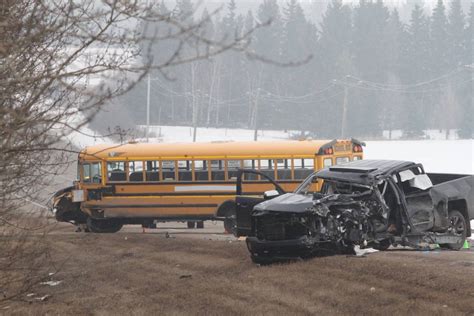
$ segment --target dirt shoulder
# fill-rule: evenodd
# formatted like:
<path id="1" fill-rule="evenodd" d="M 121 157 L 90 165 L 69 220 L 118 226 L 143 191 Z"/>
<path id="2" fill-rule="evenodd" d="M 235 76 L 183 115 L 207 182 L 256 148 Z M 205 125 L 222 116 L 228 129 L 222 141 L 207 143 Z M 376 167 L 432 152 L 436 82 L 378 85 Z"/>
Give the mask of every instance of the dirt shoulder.
<path id="1" fill-rule="evenodd" d="M 72 227 L 61 226 L 50 237 L 53 249 L 50 272 L 60 269 L 50 280 L 63 281 L 55 286 L 42 285 L 33 290 L 34 295 L 0 306 L 0 313 L 24 315 L 53 314 L 145 315 L 150 313 L 171 315 L 192 314 L 230 315 L 250 314 L 297 314 L 302 315 L 319 313 L 330 314 L 453 314 L 465 315 L 474 313 L 474 250 L 457 252 L 447 251 L 424 252 L 397 250 L 376 253 L 361 257 L 339 255 L 286 264 L 279 264 L 263 267 L 252 264 L 244 242 L 222 234 L 219 225 L 204 232 L 182 230 L 183 224 L 178 225 L 143 234 L 140 228 L 133 227 L 116 234 L 98 234 L 72 233 Z M 49 295 L 45 302 L 33 299 Z"/>

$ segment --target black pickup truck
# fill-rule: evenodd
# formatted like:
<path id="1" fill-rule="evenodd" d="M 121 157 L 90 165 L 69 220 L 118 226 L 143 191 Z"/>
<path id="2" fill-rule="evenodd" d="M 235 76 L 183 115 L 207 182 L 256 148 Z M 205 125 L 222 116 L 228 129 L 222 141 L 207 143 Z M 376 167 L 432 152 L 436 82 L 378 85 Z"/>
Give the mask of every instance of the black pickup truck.
<path id="1" fill-rule="evenodd" d="M 457 250 L 461 249 L 467 237 L 471 235 L 470 219 L 474 219 L 474 175 L 436 174 L 425 173 L 423 165 L 405 161 L 377 160 L 361 160 L 320 170 L 311 175 L 292 193 L 286 193 L 273 181 L 276 190 L 266 192 L 264 198 L 246 197 L 243 192 L 241 174 L 248 172 L 258 173 L 252 170 L 240 170 L 237 186 L 236 235 L 247 236 L 246 242 L 254 262 L 264 263 L 282 259 L 311 256 L 322 251 L 339 252 L 352 252 L 355 245 L 385 250 L 391 245 L 403 245 L 423 249 L 432 244 L 437 244 L 444 248 Z"/>

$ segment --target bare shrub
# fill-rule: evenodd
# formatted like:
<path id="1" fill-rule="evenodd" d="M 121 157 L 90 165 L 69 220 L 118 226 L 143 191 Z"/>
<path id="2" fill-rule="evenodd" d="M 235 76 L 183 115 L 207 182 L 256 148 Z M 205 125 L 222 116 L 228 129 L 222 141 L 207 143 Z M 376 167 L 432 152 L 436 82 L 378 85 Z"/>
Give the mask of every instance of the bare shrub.
<path id="1" fill-rule="evenodd" d="M 58 1 L 54 0 L 5 0 L 0 5 L 0 236 L 0 303 L 19 295 L 43 278 L 48 270 L 41 270 L 48 258 L 48 246 L 44 237 L 52 223 L 44 216 L 44 202 L 50 195 L 44 188 L 49 188 L 75 159 L 76 148 L 67 142 L 67 136 L 78 131 L 94 117 L 104 104 L 129 90 L 152 68 L 166 75 L 166 69 L 172 66 L 208 58 L 227 50 L 234 50 L 258 58 L 247 50 L 250 31 L 238 37 L 226 37 L 219 40 L 206 37 L 206 33 L 200 31 L 206 24 L 209 17 L 198 20 L 186 18 L 194 12 L 161 13 L 158 5 L 145 5 L 145 1 L 115 0 L 98 1 L 92 0 Z M 147 57 L 147 48 L 165 40 L 176 41 L 175 50 L 158 62 Z M 146 29 L 147 22 L 158 22 L 163 27 L 159 30 Z"/>

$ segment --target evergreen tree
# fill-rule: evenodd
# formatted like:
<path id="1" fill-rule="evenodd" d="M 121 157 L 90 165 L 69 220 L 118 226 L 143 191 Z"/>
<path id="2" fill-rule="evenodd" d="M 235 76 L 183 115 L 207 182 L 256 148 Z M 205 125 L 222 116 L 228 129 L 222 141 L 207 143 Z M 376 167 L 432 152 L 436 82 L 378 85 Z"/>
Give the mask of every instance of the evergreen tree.
<path id="1" fill-rule="evenodd" d="M 473 58 L 474 38 L 474 2 L 472 2 L 468 16 L 467 23 L 466 27 L 463 33 L 464 34 L 463 39 L 464 52 L 463 63 L 465 65 L 470 65 L 474 64 Z"/>
<path id="2" fill-rule="evenodd" d="M 252 11 L 250 10 L 249 9 L 245 17 L 244 25 L 243 29 L 245 34 L 250 32 L 254 28 L 255 22 Z"/>
<path id="3" fill-rule="evenodd" d="M 324 83 L 319 89 L 323 88 L 334 81 L 344 78 L 353 71 L 351 48 L 350 44 L 352 37 L 352 10 L 348 5 L 344 5 L 341 0 L 332 0 L 328 5 L 326 12 L 323 17 L 322 22 L 320 27 L 321 31 L 318 51 L 320 82 Z M 341 94 L 342 87 L 338 86 L 332 90 L 332 94 L 338 96 L 333 98 L 328 102 L 323 102 L 316 104 L 315 113 L 324 113 L 325 119 L 319 121 L 316 127 L 316 132 L 322 132 L 321 137 L 331 137 L 328 135 L 335 135 L 339 136 L 342 117 L 342 112 L 343 96 L 339 96 L 334 93 L 338 90 Z"/>
<path id="4" fill-rule="evenodd" d="M 172 14 L 179 18 L 179 20 L 188 22 L 192 22 L 194 19 L 193 15 L 194 11 L 194 7 L 192 1 L 193 0 L 177 0 L 176 2 L 176 6 Z"/>
<path id="5" fill-rule="evenodd" d="M 473 50 L 474 44 L 474 3 L 472 3 L 470 9 L 468 16 L 468 22 L 464 32 L 464 56 L 463 61 L 464 67 L 463 80 L 468 83 L 460 90 L 460 97 L 462 115 L 459 124 L 459 128 L 458 135 L 463 138 L 474 138 L 474 100 L 472 84 L 472 78 L 474 70 Z"/>
<path id="6" fill-rule="evenodd" d="M 429 29 L 428 20 L 419 6 L 415 6 L 412 12 L 411 18 L 407 33 L 405 57 L 404 59 L 403 82 L 407 84 L 414 84 L 428 79 L 430 50 L 429 41 Z"/>
<path id="7" fill-rule="evenodd" d="M 387 67 L 388 73 L 397 77 L 400 77 L 400 73 L 402 69 L 402 55 L 406 45 L 405 40 L 406 37 L 404 24 L 401 22 L 398 10 L 395 7 L 390 13 L 390 14 L 384 35 L 385 39 L 384 43 L 386 48 L 385 50 L 387 59 Z"/>
<path id="8" fill-rule="evenodd" d="M 386 68 L 387 74 L 387 83 L 393 85 L 401 85 L 401 72 L 403 69 L 402 63 L 403 63 L 402 57 L 404 53 L 406 33 L 404 24 L 401 22 L 398 11 L 395 7 L 390 13 L 389 18 L 385 32 L 385 39 L 387 62 Z M 383 93 L 382 108 L 382 126 L 383 130 L 388 130 L 391 139 L 391 130 L 401 128 L 398 118 L 403 107 L 404 97 L 399 91 L 386 91 Z"/>
<path id="9" fill-rule="evenodd" d="M 343 4 L 341 0 L 332 0 L 329 4 L 320 26 L 321 32 L 319 44 L 321 49 L 319 58 L 322 59 L 324 81 L 329 82 L 335 79 L 339 79 L 350 73 L 352 68 L 351 62 L 350 45 L 352 37 L 352 21 L 351 17 L 352 13 L 350 7 Z"/>
<path id="10" fill-rule="evenodd" d="M 433 9 L 433 13 L 431 18 L 430 35 L 431 44 L 430 42 L 431 60 L 430 75 L 433 77 L 444 74 L 451 70 L 450 68 L 448 55 L 449 55 L 450 40 L 448 32 L 448 23 L 446 15 L 446 9 L 442 0 L 438 0 L 436 7 Z"/>
<path id="11" fill-rule="evenodd" d="M 402 82 L 409 85 L 419 83 L 428 79 L 429 77 L 428 71 L 430 66 L 429 59 L 430 54 L 429 37 L 429 23 L 421 8 L 416 5 L 412 12 L 406 40 L 407 45 L 405 53 L 405 57 L 403 62 L 404 68 L 402 72 Z M 426 103 L 424 99 L 424 95 L 414 94 L 410 94 L 402 111 L 401 119 L 405 136 L 410 137 L 417 137 L 421 135 L 423 130 L 426 126 L 425 124 L 426 112 Z"/>
<path id="12" fill-rule="evenodd" d="M 283 8 L 283 21 L 284 25 L 283 30 L 282 54 L 286 61 L 295 61 L 303 59 L 307 53 L 307 41 L 312 39 L 308 37 L 309 28 L 302 8 L 297 0 L 291 0 L 287 4 L 287 6 Z"/>
<path id="13" fill-rule="evenodd" d="M 354 16 L 352 49 L 354 56 L 354 63 L 357 69 L 357 75 L 365 80 L 376 82 L 387 82 L 387 72 L 388 56 L 386 38 L 387 40 L 386 32 L 389 15 L 388 9 L 386 8 L 381 0 L 376 2 L 360 0 L 359 6 L 355 8 Z M 367 90 L 358 90 L 355 97 L 352 93 L 349 102 L 349 117 L 354 118 L 349 121 L 349 131 L 355 132 L 364 135 L 376 135 L 380 130 L 380 126 L 383 104 L 382 96 L 373 91 Z"/>
<path id="14" fill-rule="evenodd" d="M 461 6 L 461 0 L 452 0 L 450 8 L 449 17 L 449 22 L 447 28 L 448 37 L 450 41 L 449 46 L 449 57 L 450 67 L 453 68 L 457 66 L 462 65 L 462 60 L 464 56 L 465 52 L 464 51 L 465 49 L 463 41 L 464 39 L 465 18 Z"/>
<path id="15" fill-rule="evenodd" d="M 271 22 L 270 26 L 258 29 L 255 35 L 255 46 L 257 54 L 276 61 L 280 56 L 280 47 L 282 35 L 282 24 L 279 6 L 278 5 L 277 0 L 263 0 L 258 9 L 257 16 L 257 21 L 261 24 Z"/>
<path id="16" fill-rule="evenodd" d="M 303 9 L 297 0 L 291 0 L 282 10 L 283 29 L 282 54 L 283 60 L 289 62 L 296 62 L 308 59 L 315 52 L 317 43 L 317 31 L 314 25 L 307 21 Z M 314 60 L 310 60 L 303 65 L 296 67 L 289 67 L 281 71 L 281 77 L 284 81 L 281 93 L 289 98 L 309 93 L 318 85 L 314 85 L 315 73 L 314 69 L 317 64 Z M 291 128 L 291 126 L 286 118 L 293 115 L 295 119 L 301 121 L 300 125 L 302 129 L 307 128 L 310 124 L 307 113 L 313 109 L 308 108 L 308 103 L 296 104 L 291 102 L 283 101 L 281 103 L 282 111 L 281 109 L 282 116 L 280 119 L 282 125 L 286 128 Z"/>
<path id="17" fill-rule="evenodd" d="M 256 19 L 260 24 L 271 22 L 270 26 L 258 29 L 255 34 L 254 48 L 257 54 L 270 60 L 277 61 L 281 61 L 282 24 L 280 9 L 276 0 L 263 0 L 258 9 Z M 266 128 L 270 128 L 279 115 L 279 110 L 278 105 L 263 97 L 271 91 L 280 91 L 282 83 L 281 73 L 282 69 L 270 63 L 264 63 L 257 66 L 258 70 L 256 70 L 254 79 L 255 83 L 254 92 L 251 93 L 259 113 L 256 114 L 257 120 L 257 125 Z M 265 112 L 265 116 L 261 115 Z"/>

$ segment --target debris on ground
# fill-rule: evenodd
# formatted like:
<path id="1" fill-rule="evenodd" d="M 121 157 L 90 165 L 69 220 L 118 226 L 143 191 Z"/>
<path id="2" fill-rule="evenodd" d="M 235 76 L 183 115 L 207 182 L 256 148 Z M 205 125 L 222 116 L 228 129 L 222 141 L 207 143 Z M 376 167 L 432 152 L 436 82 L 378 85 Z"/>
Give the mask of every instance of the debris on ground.
<path id="1" fill-rule="evenodd" d="M 55 286 L 60 285 L 58 284 L 62 283 L 62 280 L 56 281 L 50 280 L 52 281 L 47 281 L 39 283 L 43 285 Z"/>
<path id="2" fill-rule="evenodd" d="M 355 247 L 354 245 L 354 251 L 357 257 L 358 256 L 366 256 L 364 255 L 377 252 L 380 251 L 373 248 L 367 248 L 361 249 L 360 246 L 356 245 Z"/>
<path id="3" fill-rule="evenodd" d="M 41 297 L 37 297 L 34 299 L 41 301 L 45 301 L 51 296 L 49 295 L 45 295 Z"/>

